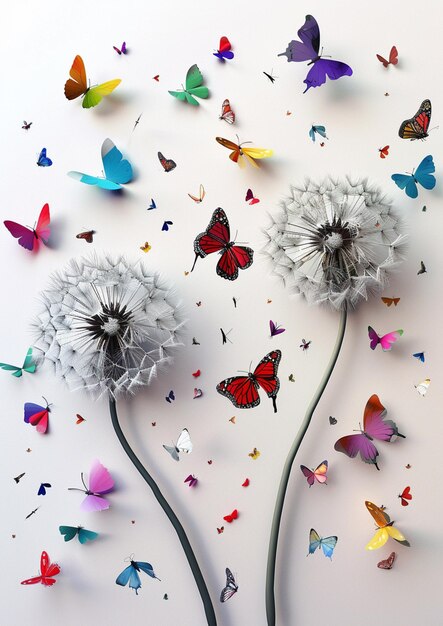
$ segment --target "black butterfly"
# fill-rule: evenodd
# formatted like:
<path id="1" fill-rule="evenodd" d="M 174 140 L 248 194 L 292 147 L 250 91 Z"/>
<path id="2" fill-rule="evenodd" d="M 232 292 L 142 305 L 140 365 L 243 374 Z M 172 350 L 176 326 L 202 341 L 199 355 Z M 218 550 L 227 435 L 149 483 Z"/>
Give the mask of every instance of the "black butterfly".
<path id="1" fill-rule="evenodd" d="M 427 270 L 425 265 L 423 261 L 421 261 L 420 264 L 420 268 L 416 275 L 418 275 L 422 274 L 427 273 Z"/>
<path id="2" fill-rule="evenodd" d="M 234 595 L 238 590 L 238 586 L 235 581 L 235 579 L 230 569 L 226 567 L 226 586 L 222 590 L 220 596 L 220 602 L 224 603 Z"/>

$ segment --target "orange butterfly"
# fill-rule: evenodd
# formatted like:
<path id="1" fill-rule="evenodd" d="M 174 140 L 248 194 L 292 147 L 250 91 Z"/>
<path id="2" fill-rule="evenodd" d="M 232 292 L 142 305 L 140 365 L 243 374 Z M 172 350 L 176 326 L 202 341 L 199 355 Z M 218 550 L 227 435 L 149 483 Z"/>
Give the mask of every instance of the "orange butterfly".
<path id="1" fill-rule="evenodd" d="M 381 299 L 384 304 L 386 304 L 389 308 L 393 303 L 396 307 L 400 300 L 399 296 L 398 298 L 394 298 L 382 297 Z"/>
<path id="2" fill-rule="evenodd" d="M 197 203 L 201 203 L 203 200 L 205 196 L 205 190 L 202 184 L 200 184 L 199 192 L 199 196 L 195 196 L 189 193 L 188 194 L 189 197 Z"/>
<path id="3" fill-rule="evenodd" d="M 245 142 L 236 144 L 229 140 L 220 137 L 216 137 L 217 142 L 226 148 L 232 151 L 229 157 L 233 162 L 238 163 L 240 167 L 243 167 L 245 163 L 244 157 L 252 165 L 257 168 L 259 167 L 255 160 L 256 159 L 262 159 L 271 157 L 273 154 L 273 150 L 258 148 L 243 148 L 244 143 L 251 143 L 249 142 Z M 237 139 L 239 141 L 238 136 Z"/>
<path id="4" fill-rule="evenodd" d="M 229 99 L 225 99 L 222 104 L 222 109 L 221 114 L 219 117 L 220 120 L 224 120 L 225 121 L 229 124 L 233 124 L 235 121 L 235 113 L 232 109 L 230 105 Z"/>
<path id="5" fill-rule="evenodd" d="M 375 521 L 378 527 L 374 536 L 366 546 L 366 550 L 374 550 L 383 546 L 387 541 L 389 537 L 391 537 L 398 542 L 405 546 L 410 547 L 409 543 L 400 531 L 393 526 L 394 522 L 390 520 L 389 516 L 382 508 L 377 506 L 371 502 L 366 501 L 365 504 L 369 512 Z"/>
<path id="6" fill-rule="evenodd" d="M 385 147 L 377 149 L 379 150 L 380 158 L 384 159 L 388 156 L 390 147 L 391 146 L 387 145 Z"/>
<path id="7" fill-rule="evenodd" d="M 93 107 L 99 104 L 104 96 L 110 95 L 120 83 L 122 79 L 115 79 L 89 88 L 83 59 L 78 54 L 74 60 L 69 73 L 71 78 L 66 81 L 64 89 L 65 96 L 69 101 L 83 95 L 83 100 L 82 104 L 83 108 L 88 108 Z"/>

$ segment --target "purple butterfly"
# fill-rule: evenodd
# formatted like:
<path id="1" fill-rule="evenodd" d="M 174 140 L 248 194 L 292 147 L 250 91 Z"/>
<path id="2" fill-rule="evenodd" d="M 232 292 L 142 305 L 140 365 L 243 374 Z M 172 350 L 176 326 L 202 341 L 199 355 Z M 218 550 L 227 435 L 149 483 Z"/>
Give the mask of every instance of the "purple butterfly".
<path id="1" fill-rule="evenodd" d="M 188 483 L 189 488 L 190 487 L 193 487 L 197 485 L 198 481 L 198 479 L 193 475 L 189 475 L 184 481 L 184 483 Z"/>
<path id="2" fill-rule="evenodd" d="M 297 34 L 301 41 L 292 40 L 289 44 L 285 52 L 278 55 L 287 57 L 288 62 L 292 61 L 296 62 L 311 61 L 307 64 L 312 66 L 303 82 L 307 85 L 304 94 L 309 88 L 320 86 L 326 82 L 326 77 L 332 80 L 336 80 L 344 76 L 351 76 L 353 73 L 351 67 L 344 63 L 337 61 L 323 58 L 319 55 L 320 43 L 320 33 L 318 24 L 313 16 L 307 15 L 303 26 L 299 29 Z"/>
<path id="3" fill-rule="evenodd" d="M 287 329 L 282 328 L 277 325 L 271 320 L 269 322 L 270 330 L 270 334 L 271 338 L 275 336 L 283 333 Z"/>
<path id="4" fill-rule="evenodd" d="M 375 394 L 369 398 L 365 408 L 363 422 L 363 429 L 360 433 L 347 436 L 340 438 L 335 444 L 334 449 L 343 453 L 352 458 L 356 457 L 359 452 L 361 458 L 365 463 L 372 464 L 379 470 L 377 463 L 378 451 L 373 442 L 373 439 L 390 442 L 397 437 L 404 437 L 404 435 L 400 434 L 396 425 L 392 420 L 385 420 L 386 410 L 379 400 L 378 396 Z"/>
<path id="5" fill-rule="evenodd" d="M 81 507 L 83 511 L 99 511 L 108 509 L 110 505 L 109 501 L 103 496 L 113 490 L 114 486 L 114 481 L 108 470 L 97 460 L 95 460 L 90 470 L 88 486 L 85 484 L 83 474 L 80 474 L 84 489 L 72 488 L 67 489 L 81 491 L 86 494 L 86 498 L 82 502 Z"/>

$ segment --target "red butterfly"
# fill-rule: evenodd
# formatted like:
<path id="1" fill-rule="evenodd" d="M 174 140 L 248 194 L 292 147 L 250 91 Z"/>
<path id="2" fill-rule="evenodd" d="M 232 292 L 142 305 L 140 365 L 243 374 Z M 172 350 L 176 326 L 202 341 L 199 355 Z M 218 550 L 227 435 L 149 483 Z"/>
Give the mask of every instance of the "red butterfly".
<path id="1" fill-rule="evenodd" d="M 248 201 L 250 205 L 253 205 L 260 202 L 260 200 L 254 196 L 254 195 L 251 189 L 248 189 L 245 198 L 245 200 L 247 203 Z"/>
<path id="2" fill-rule="evenodd" d="M 380 158 L 384 159 L 389 153 L 389 145 L 387 145 L 384 147 L 379 149 Z"/>
<path id="3" fill-rule="evenodd" d="M 92 243 L 93 241 L 93 235 L 97 232 L 94 230 L 88 230 L 90 231 L 85 231 L 80 233 L 76 235 L 76 238 L 80 239 L 84 239 L 87 243 Z"/>
<path id="4" fill-rule="evenodd" d="M 396 47 L 392 46 L 389 56 L 389 60 L 386 60 L 385 58 L 378 54 L 376 54 L 377 59 L 382 63 L 385 68 L 386 68 L 390 65 L 388 64 L 397 65 L 398 63 L 398 52 Z"/>
<path id="5" fill-rule="evenodd" d="M 258 392 L 260 386 L 272 400 L 275 413 L 277 412 L 276 401 L 276 397 L 280 387 L 280 382 L 277 376 L 277 372 L 281 357 L 281 350 L 275 350 L 266 355 L 259 363 L 253 373 L 249 372 L 247 376 L 239 376 L 228 378 L 219 383 L 216 388 L 219 393 L 227 397 L 238 408 L 252 408 L 256 406 L 260 403 L 260 398 Z"/>
<path id="6" fill-rule="evenodd" d="M 247 477 L 243 483 L 242 482 L 242 487 L 248 487 L 250 483 L 250 481 Z"/>
<path id="7" fill-rule="evenodd" d="M 396 552 L 392 552 L 387 559 L 385 559 L 381 561 L 377 564 L 377 567 L 381 569 L 392 569 L 396 556 Z"/>
<path id="8" fill-rule="evenodd" d="M 405 487 L 402 493 L 397 496 L 401 499 L 401 502 L 402 506 L 408 506 L 409 502 L 408 501 L 412 500 L 412 496 L 410 492 L 410 486 L 406 486 L 408 487 Z"/>
<path id="9" fill-rule="evenodd" d="M 176 163 L 171 159 L 166 159 L 161 152 L 158 152 L 158 157 L 162 166 L 163 167 L 165 172 L 169 172 L 176 168 Z"/>
<path id="10" fill-rule="evenodd" d="M 51 233 L 50 226 L 50 216 L 49 205 L 46 203 L 41 210 L 35 229 L 31 229 L 15 222 L 8 220 L 4 221 L 4 224 L 10 232 L 18 241 L 19 245 L 29 250 L 37 249 L 39 240 L 43 241 L 44 244 L 47 245 Z"/>
<path id="11" fill-rule="evenodd" d="M 232 125 L 235 121 L 235 113 L 231 108 L 229 99 L 225 99 L 222 104 L 222 109 L 221 114 L 219 117 L 219 119 L 223 120 Z"/>
<path id="12" fill-rule="evenodd" d="M 44 551 L 42 551 L 40 563 L 40 569 L 41 575 L 33 578 L 27 579 L 21 582 L 22 585 L 28 585 L 40 583 L 46 586 L 51 586 L 56 583 L 56 579 L 53 577 L 59 574 L 61 570 L 58 564 L 54 563 L 51 564 L 48 554 Z"/>
<path id="13" fill-rule="evenodd" d="M 224 516 L 223 518 L 226 522 L 231 523 L 236 519 L 238 518 L 238 510 L 236 509 L 234 509 L 231 514 Z"/>
<path id="14" fill-rule="evenodd" d="M 199 234 L 194 241 L 195 260 L 191 271 L 193 271 L 198 257 L 203 258 L 209 254 L 218 252 L 222 255 L 217 264 L 216 273 L 223 278 L 230 280 L 234 280 L 238 278 L 238 270 L 249 268 L 252 264 L 254 251 L 248 247 L 235 245 L 230 239 L 230 228 L 228 219 L 223 209 L 219 208 L 214 211 L 210 222 L 205 232 Z"/>

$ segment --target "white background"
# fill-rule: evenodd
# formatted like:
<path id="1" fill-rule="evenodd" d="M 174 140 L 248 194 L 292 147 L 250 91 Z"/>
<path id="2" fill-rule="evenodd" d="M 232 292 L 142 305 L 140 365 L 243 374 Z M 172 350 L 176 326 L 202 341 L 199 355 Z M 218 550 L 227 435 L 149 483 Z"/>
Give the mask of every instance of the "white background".
<path id="1" fill-rule="evenodd" d="M 295 464 L 285 507 L 277 572 L 277 597 L 279 626 L 326 624 L 441 624 L 440 588 L 443 547 L 441 540 L 441 322 L 440 273 L 442 240 L 441 185 L 411 201 L 390 180 L 391 173 L 411 171 L 425 155 L 433 153 L 439 179 L 442 131 L 434 129 L 426 143 L 402 141 L 397 134 L 401 121 L 414 114 L 424 97 L 433 100 L 433 125 L 441 123 L 441 4 L 429 1 L 425 8 L 399 0 L 371 3 L 319 0 L 313 4 L 288 2 L 100 2 L 22 2 L 10 3 L 2 21 L 3 90 L 1 124 L 2 217 L 32 225 L 45 201 L 50 203 L 55 246 L 33 255 L 21 249 L 4 228 L 1 234 L 2 275 L 1 360 L 19 364 L 32 340 L 29 328 L 48 275 L 74 256 L 104 250 L 141 258 L 139 246 L 147 240 L 153 246 L 144 261 L 175 284 L 186 306 L 189 336 L 174 367 L 133 400 L 118 403 L 124 430 L 183 522 L 204 573 L 221 626 L 265 625 L 264 590 L 267 543 L 276 492 L 284 459 L 335 342 L 338 315 L 326 309 L 310 309 L 276 282 L 259 254 L 267 212 L 273 211 L 291 183 L 327 174 L 367 176 L 389 193 L 405 218 L 411 239 L 407 259 L 385 295 L 402 297 L 398 307 L 387 309 L 377 297 L 350 316 L 342 354 Z M 105 401 L 95 403 L 80 392 L 70 393 L 44 369 L 18 380 L 2 372 L 1 486 L 2 623 L 10 626 L 144 623 L 156 626 L 205 626 L 199 595 L 174 531 L 114 437 Z M 256 249 L 255 264 L 231 284 L 215 275 L 215 258 L 199 260 L 193 275 L 185 276 L 193 261 L 193 238 L 205 228 L 216 206 L 226 209 L 234 236 Z M 253 410 L 239 411 L 215 391 L 215 385 L 278 346 L 283 353 L 277 415 L 267 397 Z M 302 95 L 307 68 L 278 57 L 303 23 L 305 13 L 313 13 L 320 24 L 324 53 L 351 64 L 355 74 Z M 333 451 L 334 440 L 358 427 L 366 401 L 375 392 L 407 438 L 391 445 L 379 444 L 381 471 Z M 100 146 L 109 136 L 133 163 L 138 175 L 120 198 L 81 184 L 65 176 L 72 169 L 101 174 Z M 119 77 L 123 80 L 113 96 L 91 111 L 64 99 L 63 86 L 75 54 L 82 54 L 92 84 Z M 81 495 L 66 489 L 78 484 L 96 457 L 111 470 L 117 485 L 109 512 L 81 514 Z M 367 499 L 383 505 L 412 544 L 409 549 L 393 543 L 372 554 L 364 549 L 375 528 L 363 502 Z M 234 140 L 234 134 L 275 151 L 275 157 L 257 171 L 238 168 L 213 138 L 218 134 Z M 197 109 L 172 99 L 166 91 L 180 87 L 191 64 L 198 63 L 212 96 Z M 129 553 L 152 563 L 161 582 L 143 577 L 139 595 L 114 583 Z M 42 394 L 53 403 L 49 434 L 43 437 L 22 420 L 24 401 L 39 402 Z M 42 548 L 63 568 L 54 588 L 20 586 L 20 581 L 37 573 Z M 367 323 L 384 333 L 402 327 L 406 332 L 390 354 L 368 350 Z M 331 563 L 318 552 L 306 559 L 309 528 L 340 537 Z M 81 524 L 102 534 L 94 544 L 63 543 L 58 524 Z M 162 449 L 188 426 L 196 449 L 177 464 Z M 315 466 L 326 457 L 330 464 L 328 486 L 309 489 L 297 465 Z M 238 576 L 239 593 L 223 606 L 218 600 L 226 565 Z M 211 55 L 221 35 L 227 34 L 233 43 L 236 59 L 223 65 Z M 374 56 L 377 52 L 387 56 L 393 43 L 399 48 L 400 64 L 386 71 Z M 218 119 L 222 101 L 228 96 L 239 120 L 233 128 Z M 326 125 L 329 140 L 323 149 L 307 137 L 312 123 Z M 398 555 L 393 571 L 380 571 L 375 564 L 394 548 Z M 157 159 L 158 149 L 178 163 L 175 171 L 165 175 Z M 199 367 L 204 397 L 193 401 L 193 372 Z M 93 227 L 97 232 L 93 246 L 75 238 L 75 233 Z M 44 145 L 55 165 L 38 169 L 36 157 Z M 240 517 L 219 536 L 216 529 L 235 507 Z M 403 509 L 396 494 L 410 484 L 414 501 Z M 271 342 L 268 327 L 270 317 L 288 330 Z M 193 204 L 186 192 L 196 193 L 201 182 L 208 192 L 202 205 Z M 428 376 L 433 380 L 427 397 L 420 397 L 413 386 Z M 262 201 L 251 208 L 243 199 L 249 186 Z M 111 47 L 126 40 L 130 54 L 119 57 Z M 53 484 L 46 498 L 36 496 L 41 480 Z M 192 491 L 182 482 L 190 472 L 200 479 Z M 231 331 L 232 344 L 221 345 L 220 327 Z M 307 355 L 298 348 L 302 337 L 313 341 Z M 389 158 L 380 160 L 377 148 L 390 144 Z M 169 406 L 163 398 L 173 388 L 177 401 Z M 247 456 L 255 445 L 262 453 L 256 462 Z M 160 232 L 165 218 L 174 222 L 170 232 Z M 262 73 L 263 69 L 278 76 L 273 86 Z M 410 355 L 425 350 L 424 366 Z M 34 122 L 28 133 L 21 129 L 23 119 Z M 422 258 L 429 273 L 416 276 Z M 145 211 L 152 196 L 159 209 Z M 41 508 L 29 520 L 23 518 L 39 504 Z M 133 134 L 133 123 L 141 112 L 143 118 Z M 338 418 L 337 426 L 329 426 L 329 414 Z M 240 487 L 246 476 L 252 482 L 247 489 Z M 12 477 L 27 472 L 17 486 Z M 76 412 L 87 420 L 76 426 Z M 194 335 L 202 345 L 190 345 Z"/>

